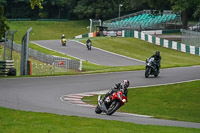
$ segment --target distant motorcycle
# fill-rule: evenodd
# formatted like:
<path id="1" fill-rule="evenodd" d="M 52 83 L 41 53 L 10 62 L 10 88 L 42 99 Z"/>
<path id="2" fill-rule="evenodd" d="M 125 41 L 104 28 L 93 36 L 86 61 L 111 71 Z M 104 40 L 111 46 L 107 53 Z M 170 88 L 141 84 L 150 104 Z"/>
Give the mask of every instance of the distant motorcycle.
<path id="1" fill-rule="evenodd" d="M 90 42 L 86 44 L 88 50 L 91 50 L 91 42 Z"/>
<path id="2" fill-rule="evenodd" d="M 62 38 L 61 40 L 62 46 L 66 46 L 66 38 Z"/>
<path id="3" fill-rule="evenodd" d="M 108 115 L 112 115 L 113 113 L 127 102 L 127 96 L 124 96 L 121 90 L 116 92 L 115 92 L 110 96 L 108 96 L 103 102 L 102 99 L 101 95 L 98 96 L 98 104 L 95 110 L 96 113 L 99 114 L 103 112 L 104 112 Z"/>
<path id="4" fill-rule="evenodd" d="M 151 57 L 146 60 L 146 64 L 145 77 L 148 78 L 150 74 L 151 75 L 154 75 L 156 78 L 159 74 L 159 71 L 157 70 L 156 63 L 154 57 Z"/>

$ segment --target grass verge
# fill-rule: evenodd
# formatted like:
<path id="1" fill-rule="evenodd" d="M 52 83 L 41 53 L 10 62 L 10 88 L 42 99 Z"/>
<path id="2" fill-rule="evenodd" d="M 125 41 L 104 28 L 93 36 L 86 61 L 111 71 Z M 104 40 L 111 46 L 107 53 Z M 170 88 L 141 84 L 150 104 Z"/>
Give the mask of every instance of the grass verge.
<path id="1" fill-rule="evenodd" d="M 142 125 L 125 122 L 106 120 L 102 120 L 72 116 L 66 116 L 46 113 L 42 113 L 28 112 L 10 109 L 0 107 L 0 132 L 3 133 L 25 133 L 29 132 L 40 133 L 114 133 L 112 132 L 119 133 L 123 132 L 127 133 L 131 133 L 135 132 L 140 133 L 153 133 L 157 132 L 162 133 L 170 132 L 177 133 L 199 133 L 200 129 L 185 128 L 177 127 L 158 126 L 150 125 Z"/>
<path id="2" fill-rule="evenodd" d="M 107 37 L 107 39 L 103 38 L 99 37 L 101 38 L 95 38 L 92 41 L 93 46 L 122 55 L 141 60 L 145 61 L 146 59 L 147 58 L 153 55 L 157 50 L 160 51 L 162 59 L 161 62 L 161 67 L 163 68 L 176 67 L 185 66 L 200 65 L 200 56 L 193 55 L 186 53 L 170 49 L 155 45 L 139 39 L 133 38 L 117 38 Z M 85 40 L 81 40 L 81 42 L 85 43 Z"/>
<path id="3" fill-rule="evenodd" d="M 21 40 L 23 36 L 30 27 L 34 28 L 33 29 L 30 33 L 30 40 L 47 40 L 60 39 L 63 33 L 65 35 L 67 39 L 72 38 L 77 35 L 87 33 L 89 29 L 85 28 L 89 25 L 89 21 L 87 20 L 80 20 L 78 21 L 68 21 L 64 22 L 50 21 L 11 21 L 10 20 L 9 25 L 12 30 L 17 30 L 17 32 L 15 34 L 14 40 L 17 42 L 21 43 Z"/>
<path id="4" fill-rule="evenodd" d="M 121 109 L 120 107 L 120 111 L 124 112 L 140 114 L 153 116 L 157 118 L 169 119 L 176 120 L 185 121 L 196 122 L 200 123 L 200 90 L 199 86 L 200 84 L 200 80 L 196 81 L 170 85 L 157 86 L 153 87 L 139 88 L 130 89 L 128 93 L 128 103 L 126 103 Z M 85 97 L 84 96 L 83 101 L 96 105 L 97 97 L 98 96 L 94 96 L 92 97 Z"/>

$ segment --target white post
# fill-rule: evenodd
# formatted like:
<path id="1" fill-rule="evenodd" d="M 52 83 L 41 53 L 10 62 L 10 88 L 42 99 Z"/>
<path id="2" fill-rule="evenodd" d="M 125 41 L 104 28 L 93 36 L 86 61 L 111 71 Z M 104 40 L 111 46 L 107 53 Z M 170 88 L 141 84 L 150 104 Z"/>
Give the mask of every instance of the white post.
<path id="1" fill-rule="evenodd" d="M 101 27 L 101 20 L 99 18 L 100 25 Z"/>
<path id="2" fill-rule="evenodd" d="M 52 74 L 54 74 L 54 61 L 52 64 Z"/>
<path id="3" fill-rule="evenodd" d="M 92 31 L 92 19 L 90 19 L 90 34 Z"/>
<path id="4" fill-rule="evenodd" d="M 80 71 L 82 71 L 82 60 L 80 60 L 79 72 Z"/>
<path id="5" fill-rule="evenodd" d="M 119 20 L 120 18 L 120 8 L 122 5 L 123 4 L 119 4 Z"/>
<path id="6" fill-rule="evenodd" d="M 18 68 L 18 64 L 19 62 L 17 58 L 17 72 L 19 70 Z"/>
<path id="7" fill-rule="evenodd" d="M 36 76 L 38 74 L 37 65 L 36 63 L 35 68 Z"/>

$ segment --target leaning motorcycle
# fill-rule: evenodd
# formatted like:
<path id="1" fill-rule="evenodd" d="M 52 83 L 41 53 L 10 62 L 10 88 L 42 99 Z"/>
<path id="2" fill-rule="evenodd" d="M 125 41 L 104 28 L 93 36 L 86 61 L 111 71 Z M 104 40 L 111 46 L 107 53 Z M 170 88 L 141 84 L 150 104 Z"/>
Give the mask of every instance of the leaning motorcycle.
<path id="1" fill-rule="evenodd" d="M 107 114 L 108 115 L 112 115 L 113 113 L 127 102 L 127 96 L 124 95 L 121 90 L 116 92 L 115 92 L 111 95 L 107 97 L 104 101 L 102 101 L 102 97 L 100 94 L 98 97 L 98 104 L 96 108 L 95 107 L 95 111 L 98 115 L 99 114 L 103 112 Z"/>
<path id="2" fill-rule="evenodd" d="M 61 40 L 62 46 L 66 46 L 66 38 L 62 38 Z"/>
<path id="3" fill-rule="evenodd" d="M 157 70 L 156 63 L 154 57 L 151 57 L 146 60 L 146 64 L 145 77 L 148 78 L 150 74 L 151 75 L 154 75 L 156 78 L 159 74 L 159 71 Z"/>
<path id="4" fill-rule="evenodd" d="M 91 42 L 90 42 L 86 44 L 88 50 L 91 50 Z"/>

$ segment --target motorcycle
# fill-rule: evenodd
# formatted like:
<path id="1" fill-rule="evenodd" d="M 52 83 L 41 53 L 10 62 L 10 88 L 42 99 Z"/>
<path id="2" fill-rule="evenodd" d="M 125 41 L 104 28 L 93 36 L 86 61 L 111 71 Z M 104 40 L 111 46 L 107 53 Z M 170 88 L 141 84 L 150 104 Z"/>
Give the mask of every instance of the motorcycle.
<path id="1" fill-rule="evenodd" d="M 111 95 L 107 97 L 104 101 L 102 101 L 102 97 L 100 94 L 98 97 L 98 104 L 96 108 L 95 107 L 95 111 L 98 115 L 99 114 L 103 112 L 107 114 L 108 115 L 112 115 L 113 113 L 127 102 L 127 96 L 124 95 L 121 90 L 116 92 L 115 92 Z"/>
<path id="2" fill-rule="evenodd" d="M 61 40 L 62 46 L 66 46 L 66 38 L 62 38 Z"/>
<path id="3" fill-rule="evenodd" d="M 146 64 L 145 77 L 148 78 L 150 74 L 151 75 L 154 75 L 156 78 L 159 74 L 159 70 L 157 70 L 156 63 L 154 57 L 151 57 L 146 60 Z"/>
<path id="4" fill-rule="evenodd" d="M 91 50 L 91 42 L 90 42 L 86 44 L 88 50 Z"/>

